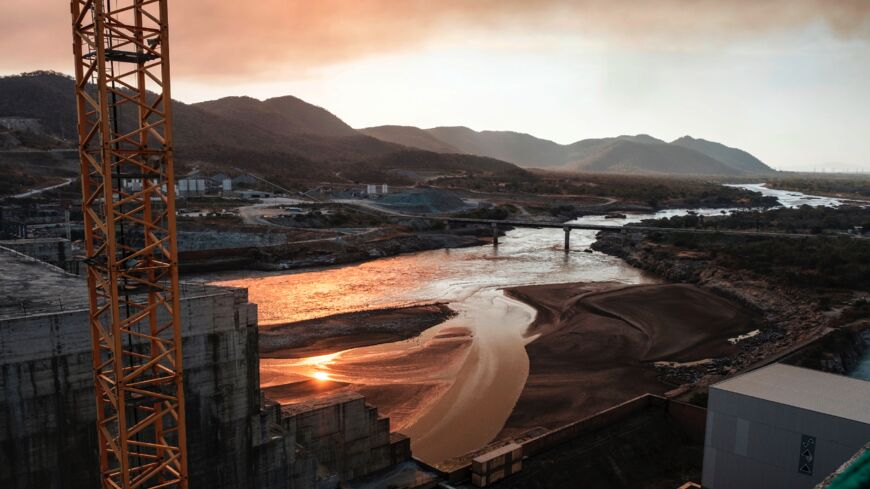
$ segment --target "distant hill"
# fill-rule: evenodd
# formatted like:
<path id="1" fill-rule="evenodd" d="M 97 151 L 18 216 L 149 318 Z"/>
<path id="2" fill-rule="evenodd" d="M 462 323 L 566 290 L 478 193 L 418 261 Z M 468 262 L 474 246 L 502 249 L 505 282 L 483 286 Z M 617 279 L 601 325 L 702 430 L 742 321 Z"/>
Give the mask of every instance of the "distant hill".
<path id="1" fill-rule="evenodd" d="M 622 139 L 617 139 L 597 146 L 584 158 L 578 162 L 566 165 L 563 169 L 587 172 L 677 175 L 737 175 L 744 172 L 738 170 L 695 150 L 679 146 L 657 143 L 646 143 Z"/>
<path id="2" fill-rule="evenodd" d="M 684 136 L 670 143 L 671 144 L 690 148 L 705 154 L 734 168 L 749 173 L 767 173 L 775 171 L 765 164 L 756 157 L 745 151 L 727 146 L 720 143 L 709 141 L 702 139 L 696 139 L 689 136 Z"/>
<path id="3" fill-rule="evenodd" d="M 462 153 L 465 152 L 445 142 L 440 140 L 425 130 L 411 126 L 385 125 L 360 129 L 359 131 L 367 135 L 381 140 L 398 144 L 411 148 L 416 148 L 441 153 Z"/>
<path id="4" fill-rule="evenodd" d="M 71 139 L 75 137 L 77 119 L 73 79 L 61 74 L 47 71 L 39 71 L 17 76 L 0 77 L 0 117 L 17 117 L 39 119 L 46 130 L 57 136 Z"/>
<path id="5" fill-rule="evenodd" d="M 475 131 L 466 127 L 438 127 L 425 130 L 439 140 L 458 149 L 464 153 L 494 158 L 524 166 L 535 167 L 542 167 L 562 164 L 566 162 L 561 154 L 563 147 L 555 142 L 535 137 L 528 134 L 506 131 Z"/>
<path id="6" fill-rule="evenodd" d="M 623 135 L 615 137 L 605 138 L 586 139 L 564 146 L 563 160 L 563 164 L 569 164 L 579 162 L 599 152 L 604 148 L 613 143 L 619 141 L 625 141 L 650 144 L 665 144 L 665 142 L 656 138 L 643 134 L 638 135 Z"/>
<path id="7" fill-rule="evenodd" d="M 328 111 L 291 96 L 285 96 L 262 101 L 249 97 L 228 97 L 191 105 L 226 119 L 231 119 L 264 130 L 284 135 L 298 134 L 310 134 L 333 137 L 358 136 L 357 132 L 343 121 Z"/>
<path id="8" fill-rule="evenodd" d="M 427 133 L 441 142 L 466 153 L 496 158 L 526 167 L 575 171 L 586 171 L 674 175 L 730 175 L 768 173 L 774 170 L 747 152 L 713 142 L 687 136 L 670 143 L 645 134 L 581 140 L 567 145 L 563 145 L 526 134 L 506 131 L 476 131 L 466 127 L 438 127 L 430 129 L 403 128 L 401 135 L 415 134 L 418 138 L 404 137 L 393 132 L 386 135 L 370 132 L 374 136 L 409 146 L 431 149 L 438 146 L 427 139 L 424 145 L 419 143 L 421 133 Z"/>

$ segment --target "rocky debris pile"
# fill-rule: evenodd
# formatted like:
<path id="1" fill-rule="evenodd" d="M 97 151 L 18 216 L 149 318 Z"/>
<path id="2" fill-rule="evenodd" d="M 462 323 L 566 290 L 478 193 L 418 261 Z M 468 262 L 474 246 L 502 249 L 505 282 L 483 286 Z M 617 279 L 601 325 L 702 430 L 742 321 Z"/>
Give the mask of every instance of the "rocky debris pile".
<path id="1" fill-rule="evenodd" d="M 844 375 L 848 375 L 852 373 L 870 348 L 870 319 L 869 319 L 844 328 L 834 331 L 818 342 L 810 347 L 789 357 L 785 362 L 798 366 Z"/>

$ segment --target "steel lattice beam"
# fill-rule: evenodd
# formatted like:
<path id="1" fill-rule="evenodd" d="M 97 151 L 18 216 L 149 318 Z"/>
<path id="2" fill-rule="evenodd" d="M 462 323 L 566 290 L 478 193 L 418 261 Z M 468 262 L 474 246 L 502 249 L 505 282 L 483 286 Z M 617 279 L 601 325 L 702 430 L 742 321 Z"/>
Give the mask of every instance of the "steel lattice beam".
<path id="1" fill-rule="evenodd" d="M 90 308 L 101 477 L 103 489 L 187 487 L 186 448 L 177 257 L 169 72 L 167 0 L 71 0 L 86 253 Z"/>

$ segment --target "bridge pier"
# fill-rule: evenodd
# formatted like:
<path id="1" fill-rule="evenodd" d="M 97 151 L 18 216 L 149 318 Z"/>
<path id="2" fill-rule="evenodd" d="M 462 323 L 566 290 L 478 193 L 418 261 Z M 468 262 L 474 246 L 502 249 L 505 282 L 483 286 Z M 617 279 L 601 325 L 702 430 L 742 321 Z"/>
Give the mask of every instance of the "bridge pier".
<path id="1" fill-rule="evenodd" d="M 498 240 L 499 236 L 499 232 L 497 223 L 493 222 L 491 224 L 493 236 L 493 244 L 494 246 L 498 246 L 499 242 Z"/>
<path id="2" fill-rule="evenodd" d="M 566 253 L 570 251 L 570 236 L 571 228 L 567 227 L 564 227 L 564 250 Z"/>

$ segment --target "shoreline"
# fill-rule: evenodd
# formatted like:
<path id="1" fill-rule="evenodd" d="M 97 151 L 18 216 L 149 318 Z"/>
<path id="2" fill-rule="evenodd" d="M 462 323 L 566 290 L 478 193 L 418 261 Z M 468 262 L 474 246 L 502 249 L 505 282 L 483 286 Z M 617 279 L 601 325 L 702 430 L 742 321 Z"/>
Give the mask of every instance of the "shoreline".
<path id="1" fill-rule="evenodd" d="M 740 349 L 727 340 L 754 329 L 754 320 L 749 311 L 740 306 L 694 286 L 682 284 L 627 285 L 606 282 L 555 284 L 506 288 L 508 295 L 535 308 L 539 313 L 529 328 L 528 335 L 540 335 L 526 346 L 530 364 L 527 382 L 511 415 L 497 439 L 510 438 L 535 428 L 554 429 L 648 392 L 663 395 L 677 387 L 664 381 L 654 363 L 663 361 L 692 362 L 731 356 Z"/>
<path id="2" fill-rule="evenodd" d="M 312 271 L 335 266 L 348 265 L 415 252 L 443 249 L 451 249 L 486 245 L 492 241 L 470 234 L 412 233 L 388 236 L 356 243 L 351 240 L 329 239 L 269 246 L 203 250 L 179 252 L 180 272 L 184 275 L 198 275 L 216 272 L 228 272 L 262 271 L 271 272 L 303 270 Z"/>
<path id="3" fill-rule="evenodd" d="M 384 308 L 346 313 L 294 322 L 265 325 L 259 327 L 259 349 L 261 358 L 280 358 L 289 359 L 328 355 L 349 349 L 404 340 L 416 337 L 424 331 L 458 315 L 446 303 L 433 303 L 429 304 Z"/>
<path id="4" fill-rule="evenodd" d="M 679 398 L 686 400 L 695 392 L 719 381 L 732 374 L 764 364 L 772 358 L 787 356 L 825 336 L 831 319 L 821 309 L 818 298 L 812 290 L 799 288 L 748 270 L 720 266 L 712 263 L 702 253 L 685 251 L 674 247 L 650 246 L 642 233 L 625 239 L 612 233 L 601 232 L 592 247 L 596 250 L 619 258 L 631 265 L 654 274 L 672 283 L 692 284 L 717 296 L 738 304 L 754 312 L 763 319 L 759 333 L 739 343 L 740 351 L 730 359 L 728 369 L 711 371 L 702 368 L 680 367 L 670 369 L 670 375 L 681 380 L 685 385 Z M 851 292 L 840 292 L 842 296 Z"/>

